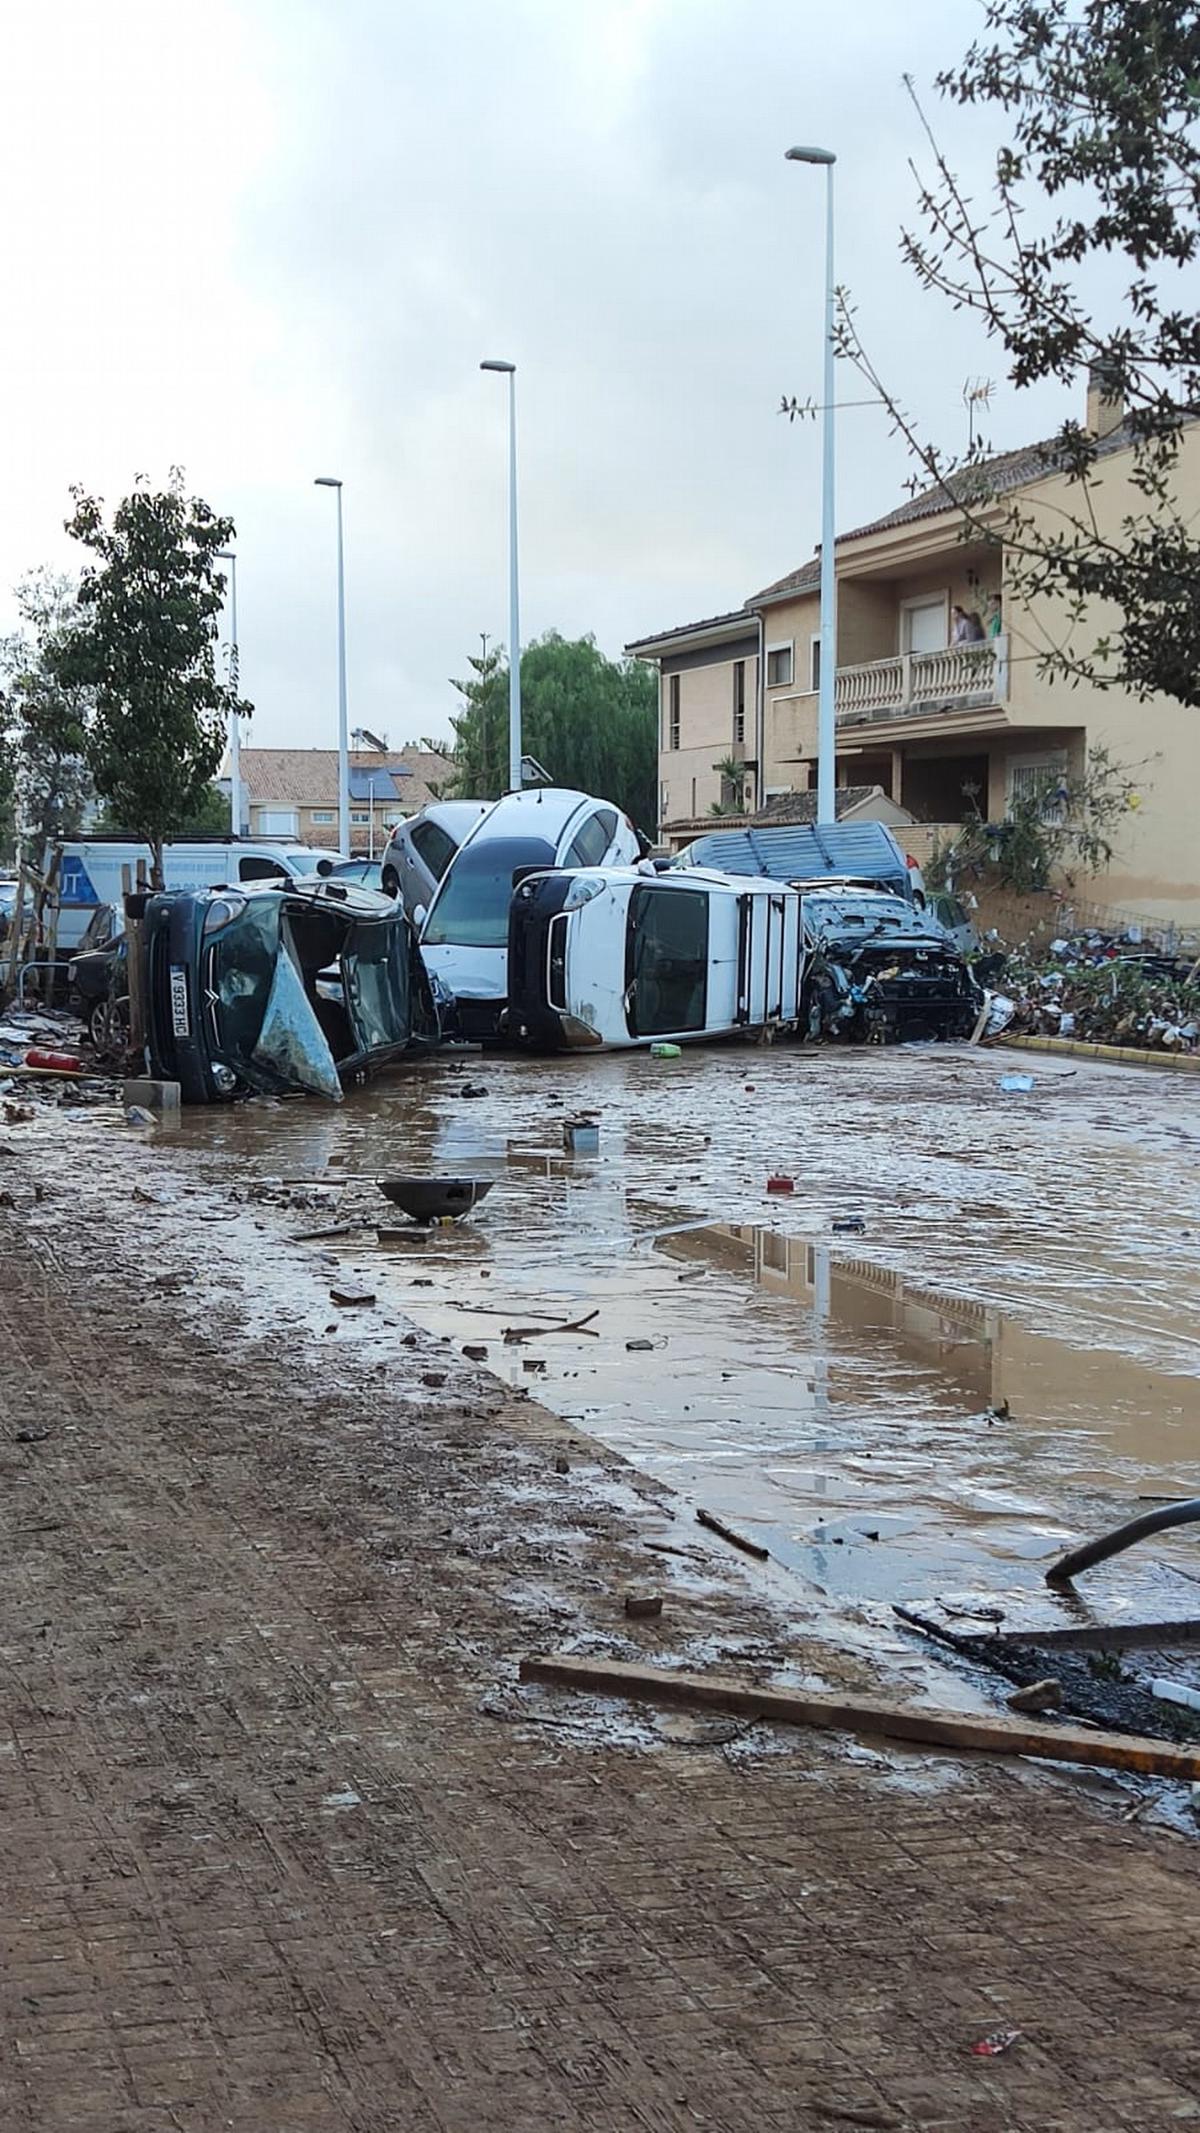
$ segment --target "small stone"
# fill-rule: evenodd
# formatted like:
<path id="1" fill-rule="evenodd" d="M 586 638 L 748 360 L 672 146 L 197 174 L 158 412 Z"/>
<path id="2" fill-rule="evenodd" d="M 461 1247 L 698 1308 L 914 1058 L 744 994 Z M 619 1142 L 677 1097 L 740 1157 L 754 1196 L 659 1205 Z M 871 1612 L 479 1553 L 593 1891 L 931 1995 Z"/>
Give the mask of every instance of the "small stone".
<path id="1" fill-rule="evenodd" d="M 663 1598 L 661 1594 L 641 1593 L 630 1593 L 625 1596 L 624 1607 L 625 1614 L 629 1617 L 639 1619 L 647 1619 L 656 1618 L 661 1615 L 663 1607 Z"/>
<path id="2" fill-rule="evenodd" d="M 1060 1682 L 1054 1678 L 1046 1678 L 1016 1690 L 1007 1697 L 1008 1707 L 1016 1711 L 1034 1713 L 1059 1707 L 1062 1701 L 1062 1690 Z"/>
<path id="3" fill-rule="evenodd" d="M 373 1305 L 375 1301 L 375 1293 L 364 1287 L 348 1284 L 340 1284 L 330 1289 L 330 1299 L 338 1306 L 347 1308 Z"/>

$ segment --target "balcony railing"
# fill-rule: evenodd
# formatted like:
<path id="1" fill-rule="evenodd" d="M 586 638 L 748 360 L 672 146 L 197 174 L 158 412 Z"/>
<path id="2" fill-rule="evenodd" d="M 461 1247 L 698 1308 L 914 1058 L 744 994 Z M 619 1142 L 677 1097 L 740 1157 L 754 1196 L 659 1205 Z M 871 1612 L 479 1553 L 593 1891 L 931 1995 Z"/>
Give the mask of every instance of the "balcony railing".
<path id="1" fill-rule="evenodd" d="M 1006 700 L 1008 691 L 1007 637 L 999 636 L 986 641 L 955 645 L 933 652 L 900 654 L 894 657 L 837 669 L 835 684 L 835 711 L 838 724 L 855 724 L 918 715 L 943 708 L 982 705 Z"/>

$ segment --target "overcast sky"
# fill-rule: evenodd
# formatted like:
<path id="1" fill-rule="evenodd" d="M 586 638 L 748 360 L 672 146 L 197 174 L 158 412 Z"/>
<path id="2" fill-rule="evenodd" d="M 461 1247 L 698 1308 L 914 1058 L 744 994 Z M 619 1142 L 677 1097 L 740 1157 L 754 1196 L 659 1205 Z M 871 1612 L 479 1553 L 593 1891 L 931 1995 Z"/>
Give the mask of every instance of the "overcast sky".
<path id="1" fill-rule="evenodd" d="M 0 346 L 0 590 L 38 563 L 72 560 L 62 526 L 74 480 L 114 502 L 140 471 L 162 480 L 172 464 L 238 527 L 241 666 L 257 744 L 330 745 L 335 737 L 334 497 L 313 476 L 345 479 L 350 717 L 394 742 L 448 731 L 452 688 L 481 632 L 507 637 L 505 381 L 477 370 L 489 354 L 518 363 L 523 634 L 592 632 L 610 654 L 638 635 L 728 608 L 811 554 L 819 528 L 819 432 L 776 413 L 782 393 L 820 396 L 823 176 L 782 160 L 791 141 L 818 141 L 838 152 L 838 271 L 902 395 L 947 446 L 965 443 L 964 380 L 1001 371 L 974 328 L 919 291 L 896 254 L 920 134 L 899 79 L 907 69 L 923 84 L 964 50 L 983 18 L 976 0 L 861 0 L 845 8 L 799 0 L 205 0 L 9 0 L 0 135 L 6 318 Z M 838 522 L 844 529 L 898 502 L 909 465 L 877 409 L 840 417 Z M 1059 392 L 1017 396 L 1001 385 L 988 424 L 996 448 L 1048 432 L 1067 409 Z M 983 185 L 994 134 L 980 113 L 938 117 L 956 163 Z M 864 391 L 847 372 L 839 397 Z"/>

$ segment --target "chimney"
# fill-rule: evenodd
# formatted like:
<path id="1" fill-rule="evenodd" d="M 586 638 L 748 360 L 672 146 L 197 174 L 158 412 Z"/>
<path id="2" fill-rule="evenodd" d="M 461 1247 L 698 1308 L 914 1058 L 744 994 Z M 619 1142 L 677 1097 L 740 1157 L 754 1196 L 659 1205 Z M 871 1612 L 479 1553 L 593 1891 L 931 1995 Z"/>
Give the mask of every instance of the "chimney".
<path id="1" fill-rule="evenodd" d="M 1125 414 L 1124 396 L 1118 384 L 1114 383 L 1111 364 L 1102 358 L 1089 364 L 1085 428 L 1088 435 L 1097 440 L 1107 437 L 1123 422 Z"/>

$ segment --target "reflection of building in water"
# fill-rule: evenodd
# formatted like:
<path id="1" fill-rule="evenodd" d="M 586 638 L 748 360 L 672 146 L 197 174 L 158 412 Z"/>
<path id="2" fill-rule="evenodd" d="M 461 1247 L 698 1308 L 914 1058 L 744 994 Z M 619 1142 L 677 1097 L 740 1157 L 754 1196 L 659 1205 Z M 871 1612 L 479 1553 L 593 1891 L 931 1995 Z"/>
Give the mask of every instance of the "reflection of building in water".
<path id="1" fill-rule="evenodd" d="M 995 1385 L 1000 1315 L 982 1304 L 914 1284 L 899 1274 L 866 1260 L 832 1254 L 828 1247 L 767 1230 L 729 1228 L 753 1257 L 754 1279 L 768 1291 L 791 1296 L 826 1322 L 832 1321 L 860 1332 L 886 1332 L 896 1346 L 959 1382 L 973 1400 L 984 1406 L 999 1398 Z"/>

